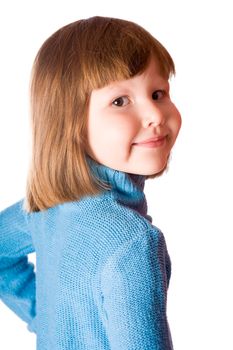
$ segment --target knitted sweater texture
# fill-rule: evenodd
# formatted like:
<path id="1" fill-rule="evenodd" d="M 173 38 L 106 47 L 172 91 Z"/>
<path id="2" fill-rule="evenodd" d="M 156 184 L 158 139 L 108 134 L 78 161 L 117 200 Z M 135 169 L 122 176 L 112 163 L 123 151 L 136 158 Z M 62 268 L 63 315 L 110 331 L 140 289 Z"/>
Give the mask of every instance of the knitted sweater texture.
<path id="1" fill-rule="evenodd" d="M 39 212 L 27 213 L 23 208 L 24 198 L 0 212 L 0 296 L 2 301 L 28 325 L 28 330 L 37 334 L 37 350 L 169 350 L 173 349 L 166 313 L 167 292 L 171 271 L 171 265 L 163 233 L 152 224 L 152 219 L 147 213 L 147 204 L 144 192 L 145 176 L 131 174 L 111 169 L 88 158 L 94 177 L 111 185 L 111 190 L 105 190 L 100 195 L 83 197 L 80 201 L 67 202 Z M 36 268 L 28 259 L 28 253 L 36 252 Z"/>

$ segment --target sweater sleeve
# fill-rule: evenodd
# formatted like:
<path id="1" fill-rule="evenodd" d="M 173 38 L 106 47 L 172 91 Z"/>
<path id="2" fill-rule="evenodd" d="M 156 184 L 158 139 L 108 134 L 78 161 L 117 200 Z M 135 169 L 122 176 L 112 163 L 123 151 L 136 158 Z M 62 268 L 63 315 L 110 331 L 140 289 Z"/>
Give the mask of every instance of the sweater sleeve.
<path id="1" fill-rule="evenodd" d="M 16 314 L 24 321 L 28 324 L 28 330 L 34 332 L 35 332 L 35 324 L 33 327 L 35 316 L 35 309 L 36 305 L 35 300 L 35 279 L 34 264 L 28 261 L 27 255 L 35 251 L 30 234 L 29 235 L 26 212 L 22 209 L 23 200 L 21 200 L 0 212 L 0 299 Z"/>
<path id="2" fill-rule="evenodd" d="M 111 350 L 172 350 L 173 348 L 169 327 L 166 314 L 166 304 L 168 283 L 167 270 L 167 260 L 168 256 L 165 242 L 163 234 L 157 228 L 140 234 L 137 237 L 121 246 L 107 262 L 102 272 L 101 281 L 103 308 L 105 316 L 106 328 Z"/>

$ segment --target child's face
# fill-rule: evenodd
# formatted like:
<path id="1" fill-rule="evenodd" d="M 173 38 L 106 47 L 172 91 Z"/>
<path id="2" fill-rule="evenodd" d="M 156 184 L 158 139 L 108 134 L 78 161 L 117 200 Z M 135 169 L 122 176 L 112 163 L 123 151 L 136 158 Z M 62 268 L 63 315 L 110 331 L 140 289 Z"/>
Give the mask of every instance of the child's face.
<path id="1" fill-rule="evenodd" d="M 88 139 L 88 148 L 87 153 L 94 159 L 100 163 L 114 169 L 134 174 L 149 175 L 155 174 L 163 170 L 166 166 L 171 149 L 174 144 L 181 125 L 181 115 L 170 99 L 169 94 L 169 82 L 160 75 L 155 60 L 151 60 L 149 65 L 146 70 L 142 74 L 126 80 L 116 81 L 100 89 L 93 90 L 91 95 L 89 107 L 87 131 Z M 155 142 L 149 143 L 143 145 L 138 143 L 153 137 L 159 139 Z"/>

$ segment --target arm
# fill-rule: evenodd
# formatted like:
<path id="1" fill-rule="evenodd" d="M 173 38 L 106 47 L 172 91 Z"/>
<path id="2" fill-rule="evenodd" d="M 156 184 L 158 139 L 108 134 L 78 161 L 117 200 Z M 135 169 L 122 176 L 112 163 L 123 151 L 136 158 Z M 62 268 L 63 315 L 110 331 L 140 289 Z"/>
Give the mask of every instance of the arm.
<path id="1" fill-rule="evenodd" d="M 166 315 L 166 303 L 168 282 L 167 277 L 167 251 L 165 241 L 162 233 L 158 230 L 151 230 L 140 234 L 135 239 L 128 242 L 119 248 L 114 255 L 107 262 L 102 273 L 101 283 L 103 298 L 103 307 L 106 317 L 106 329 L 110 344 L 111 350 L 173 350 L 171 337 Z"/>
<path id="2" fill-rule="evenodd" d="M 35 251 L 33 245 L 28 229 L 26 213 L 22 208 L 23 199 L 0 212 L 0 297 L 3 302 L 24 321 L 28 323 L 28 329 L 31 331 L 35 331 L 32 325 L 35 317 L 35 280 L 34 265 L 28 261 L 27 255 Z"/>

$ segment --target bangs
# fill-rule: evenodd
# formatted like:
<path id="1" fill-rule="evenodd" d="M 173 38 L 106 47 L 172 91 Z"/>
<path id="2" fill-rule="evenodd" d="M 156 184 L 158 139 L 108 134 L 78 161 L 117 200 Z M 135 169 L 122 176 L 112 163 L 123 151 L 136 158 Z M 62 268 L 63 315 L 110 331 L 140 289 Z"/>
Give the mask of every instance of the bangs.
<path id="1" fill-rule="evenodd" d="M 160 73 L 165 79 L 169 79 L 171 75 L 175 75 L 175 67 L 172 59 L 170 55 L 160 42 L 149 33 L 145 29 L 134 23 L 117 19 L 109 19 L 106 24 L 106 20 L 102 22 L 100 17 L 96 17 L 86 20 L 94 23 L 88 23 L 92 27 L 92 31 L 90 37 L 88 31 L 87 25 L 85 33 L 86 37 L 81 42 L 86 45 L 80 49 L 85 55 L 82 60 L 83 83 L 85 82 L 84 90 L 89 92 L 94 89 L 102 88 L 112 82 L 131 78 L 136 75 L 141 74 L 146 69 L 151 57 L 154 57 L 159 66 Z M 93 25 L 96 25 L 96 30 L 93 30 Z"/>

